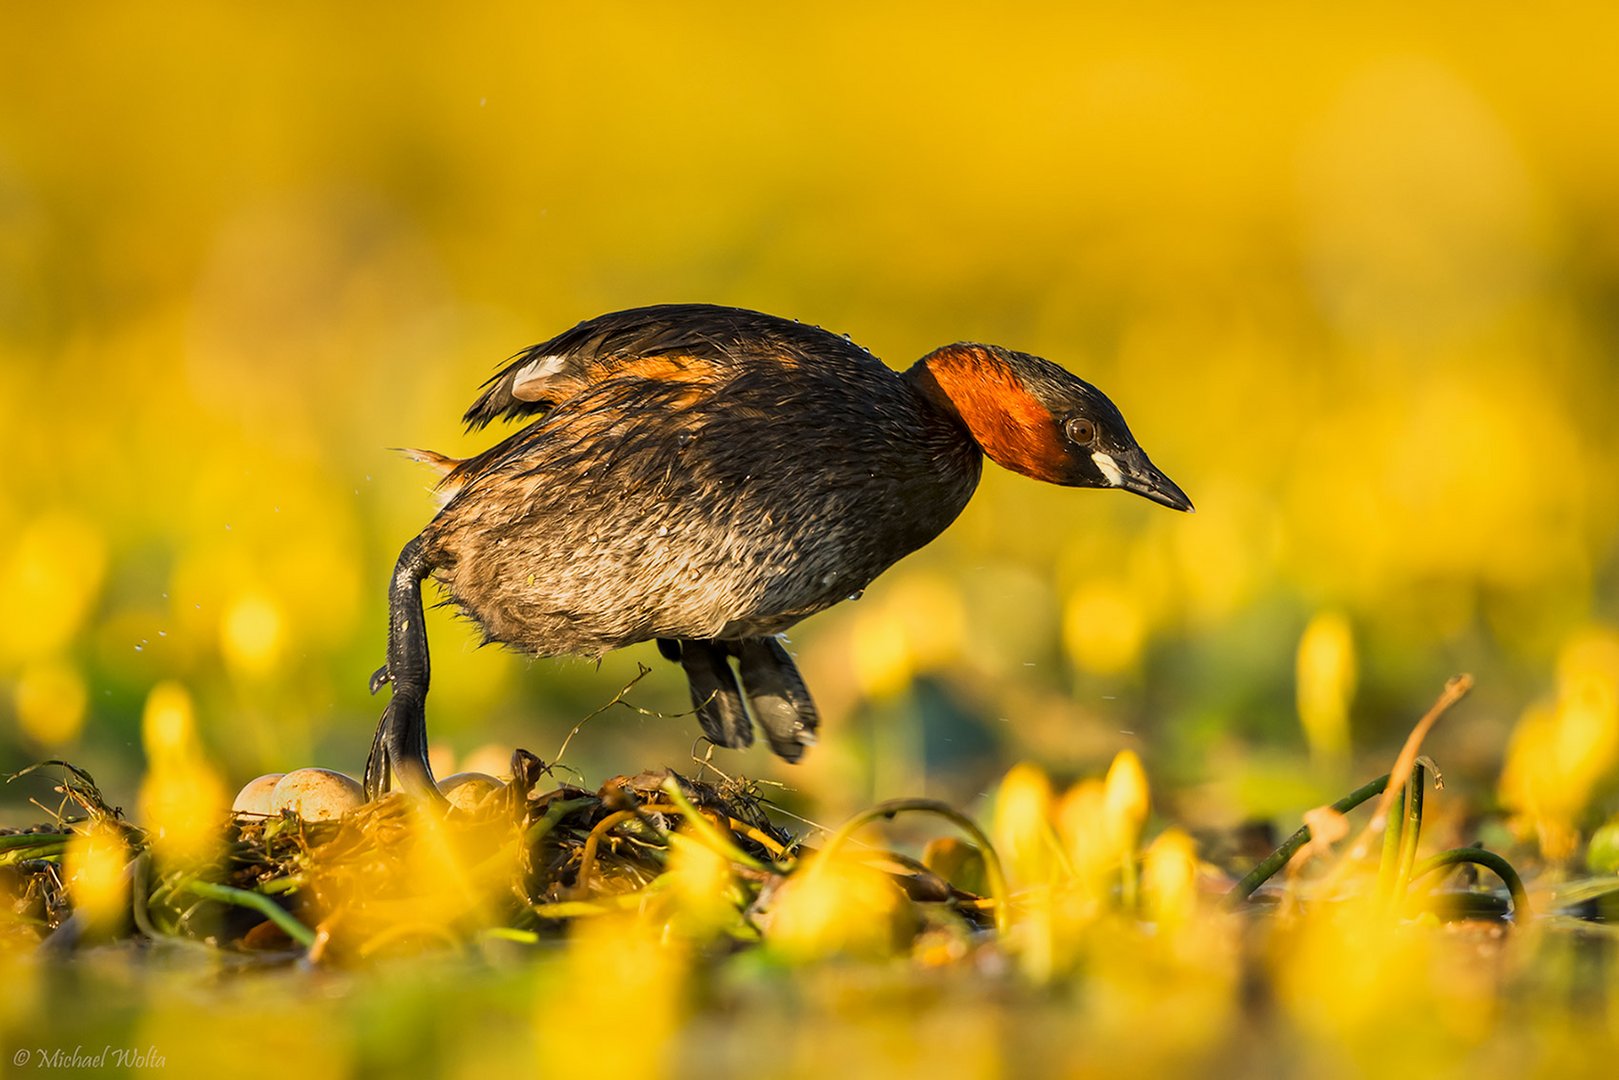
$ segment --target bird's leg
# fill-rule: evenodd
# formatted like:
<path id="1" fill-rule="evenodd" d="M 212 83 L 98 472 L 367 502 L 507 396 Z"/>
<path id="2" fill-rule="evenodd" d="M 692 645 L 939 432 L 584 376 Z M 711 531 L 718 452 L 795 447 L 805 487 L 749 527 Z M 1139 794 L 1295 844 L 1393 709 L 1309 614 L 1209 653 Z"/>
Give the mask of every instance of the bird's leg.
<path id="1" fill-rule="evenodd" d="M 789 652 L 779 636 L 746 639 L 733 644 L 739 661 L 739 671 L 748 706 L 755 720 L 764 732 L 773 752 L 786 761 L 795 762 L 801 758 L 807 747 L 815 743 L 819 720 L 817 710 Z"/>
<path id="2" fill-rule="evenodd" d="M 420 585 L 429 571 L 421 535 L 405 545 L 396 564 L 389 594 L 389 634 L 387 663 L 382 671 L 393 685 L 392 694 L 379 723 L 365 771 L 365 787 L 368 797 L 373 799 L 390 789 L 390 774 L 406 792 L 417 797 L 442 802 L 428 762 L 425 704 L 430 678 L 430 665 Z M 373 687 L 381 686 L 377 676 L 373 676 Z"/>
<path id="3" fill-rule="evenodd" d="M 688 678 L 692 701 L 705 736 L 717 745 L 732 748 L 742 748 L 752 744 L 754 737 L 753 728 L 744 705 L 740 689 L 730 665 L 727 643 L 712 640 L 682 639 L 672 643 L 678 646 L 678 658 Z M 659 648 L 667 658 L 671 652 L 660 638 Z"/>

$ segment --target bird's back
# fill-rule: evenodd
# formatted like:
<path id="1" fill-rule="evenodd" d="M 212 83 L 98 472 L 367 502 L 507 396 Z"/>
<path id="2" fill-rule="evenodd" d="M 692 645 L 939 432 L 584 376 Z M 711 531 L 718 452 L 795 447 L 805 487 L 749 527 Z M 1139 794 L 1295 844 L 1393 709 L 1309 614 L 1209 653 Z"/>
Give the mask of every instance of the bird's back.
<path id="1" fill-rule="evenodd" d="M 665 304 L 614 312 L 585 321 L 551 339 L 522 351 L 485 383 L 482 393 L 462 418 L 471 427 L 480 428 L 497 419 L 518 419 L 540 415 L 572 396 L 618 373 L 624 366 L 661 357 L 687 358 L 726 368 L 741 368 L 767 361 L 813 363 L 826 370 L 867 371 L 886 368 L 868 352 L 848 340 L 814 326 L 750 310 L 707 304 Z"/>

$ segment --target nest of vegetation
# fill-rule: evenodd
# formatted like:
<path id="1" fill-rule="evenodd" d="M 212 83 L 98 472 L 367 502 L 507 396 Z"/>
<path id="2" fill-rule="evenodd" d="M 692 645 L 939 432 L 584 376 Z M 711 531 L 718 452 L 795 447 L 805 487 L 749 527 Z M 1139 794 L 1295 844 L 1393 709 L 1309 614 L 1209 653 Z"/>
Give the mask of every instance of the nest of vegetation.
<path id="1" fill-rule="evenodd" d="M 63 804 L 52 823 L 0 832 L 0 900 L 10 900 L 0 933 L 35 936 L 48 951 L 121 938 L 189 942 L 269 960 L 286 957 L 357 959 L 485 939 L 542 941 L 574 918 L 665 903 L 689 907 L 691 886 L 669 871 L 683 857 L 717 859 L 726 872 L 712 880 L 734 918 L 717 936 L 740 943 L 758 939 L 777 891 L 815 850 L 772 821 L 756 784 L 744 780 L 710 783 L 667 770 L 612 778 L 596 791 L 548 784 L 549 770 L 531 752 L 514 752 L 510 783 L 470 809 L 426 809 L 397 792 L 331 821 L 305 821 L 289 811 L 274 817 L 235 816 L 225 825 L 211 859 L 177 860 L 153 837 L 107 803 L 88 772 L 57 760 L 24 771 L 59 769 Z M 994 902 L 952 883 L 921 861 L 859 844 L 859 862 L 886 877 L 910 906 L 903 923 L 911 934 L 932 926 L 967 941 L 992 929 Z M 75 839 L 94 834 L 122 846 L 122 910 L 111 917 L 76 910 L 66 869 Z M 861 815 L 861 822 L 902 809 L 934 810 L 974 828 L 941 804 L 913 801 Z M 967 844 L 935 844 L 958 871 Z M 855 821 L 819 848 L 843 845 Z"/>
<path id="2" fill-rule="evenodd" d="M 1499 854 L 1473 844 L 1418 858 L 1433 764 L 1418 753 L 1425 734 L 1471 684 L 1455 678 L 1412 731 L 1389 773 L 1306 815 L 1306 824 L 1263 858 L 1229 857 L 1216 869 L 1197 857 L 1191 837 L 1170 828 L 1143 853 L 1138 846 L 1146 809 L 1145 777 L 1116 761 L 1106 780 L 1070 791 L 1090 825 L 1071 825 L 1066 850 L 1045 810 L 1002 835 L 1023 892 L 1010 890 L 995 846 L 973 821 L 943 803 L 915 798 L 880 803 L 809 843 L 776 823 L 758 786 L 742 779 L 707 782 L 667 770 L 614 777 L 595 791 L 553 782 L 550 768 L 526 750 L 513 752 L 510 783 L 445 809 L 395 794 L 361 805 L 330 821 L 307 820 L 290 810 L 149 832 L 125 820 L 84 770 L 57 760 L 24 771 L 57 770 L 61 803 L 49 824 L 0 833 L 0 938 L 62 951 L 86 942 L 132 939 L 203 947 L 260 960 L 344 961 L 501 941 L 540 943 L 578 918 L 633 912 L 663 931 L 724 950 L 764 942 L 781 958 L 914 955 L 930 962 L 990 956 L 1018 918 L 1056 910 L 1076 926 L 1112 910 L 1130 919 L 1183 920 L 1199 905 L 1259 913 L 1368 892 L 1380 920 L 1427 912 L 1442 918 L 1520 924 L 1536 908 L 1603 921 L 1619 901 L 1619 878 L 1564 883 L 1533 901 L 1514 867 Z M 945 818 L 964 838 L 933 839 L 917 859 L 853 841 L 860 827 L 905 811 Z M 1346 814 L 1371 804 L 1371 818 L 1352 839 Z M 1002 788 L 1039 790 L 1014 769 Z M 1313 861 L 1319 872 L 1306 878 L 1298 864 Z"/>

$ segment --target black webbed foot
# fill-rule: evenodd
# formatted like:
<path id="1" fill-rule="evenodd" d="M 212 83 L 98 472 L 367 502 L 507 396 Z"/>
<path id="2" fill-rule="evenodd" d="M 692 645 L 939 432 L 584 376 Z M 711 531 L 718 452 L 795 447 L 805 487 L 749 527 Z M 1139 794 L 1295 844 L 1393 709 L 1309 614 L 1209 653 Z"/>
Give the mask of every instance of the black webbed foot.
<path id="1" fill-rule="evenodd" d="M 424 702 L 412 693 L 401 693 L 397 687 L 382 715 L 365 770 L 364 782 L 367 798 L 374 799 L 389 791 L 396 780 L 399 788 L 416 797 L 435 802 L 443 802 L 428 761 Z"/>
<path id="2" fill-rule="evenodd" d="M 796 763 L 816 740 L 819 717 L 806 686 L 790 654 L 779 636 L 744 640 L 736 644 L 741 680 L 749 709 L 765 735 L 773 752 L 787 761 Z"/>
<path id="3" fill-rule="evenodd" d="M 783 642 L 777 636 L 730 641 L 682 639 L 657 639 L 658 649 L 665 658 L 682 664 L 690 684 L 691 694 L 704 735 L 717 745 L 738 748 L 753 744 L 755 722 L 764 732 L 773 751 L 785 760 L 796 763 L 816 740 L 819 716 L 804 682 Z M 729 663 L 736 656 L 741 677 L 740 685 Z"/>
<path id="4" fill-rule="evenodd" d="M 727 642 L 685 639 L 678 642 L 680 661 L 688 678 L 692 701 L 705 736 L 718 745 L 733 748 L 749 747 L 754 741 L 753 726 L 745 709 L 741 692 L 730 666 Z"/>

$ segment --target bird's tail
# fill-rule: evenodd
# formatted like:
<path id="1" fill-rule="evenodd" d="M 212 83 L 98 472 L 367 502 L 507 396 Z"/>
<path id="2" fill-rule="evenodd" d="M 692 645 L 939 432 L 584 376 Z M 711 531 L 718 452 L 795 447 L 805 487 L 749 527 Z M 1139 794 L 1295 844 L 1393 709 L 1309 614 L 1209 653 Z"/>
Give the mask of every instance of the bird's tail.
<path id="1" fill-rule="evenodd" d="M 456 459 L 431 450 L 412 448 L 392 448 L 414 461 L 428 465 L 440 476 L 432 489 L 441 507 L 452 499 L 460 490 L 463 480 L 455 475 L 456 471 L 467 459 Z"/>

